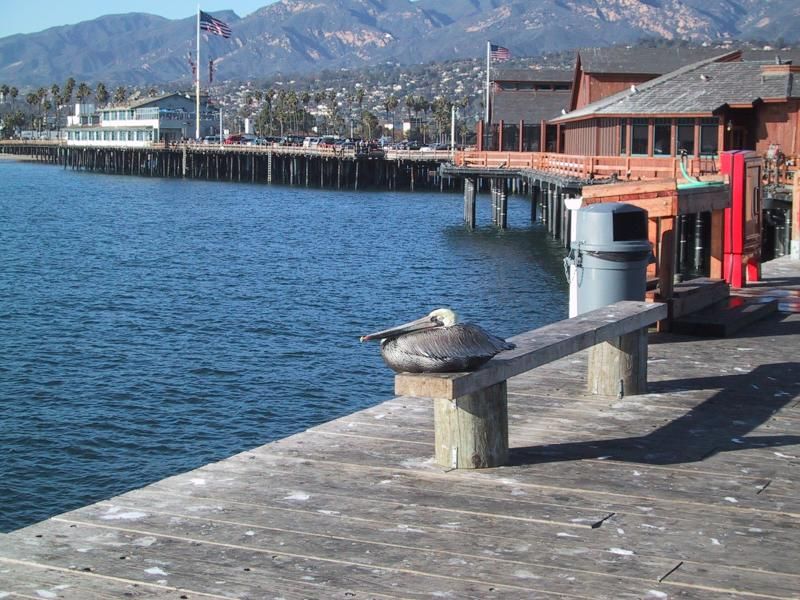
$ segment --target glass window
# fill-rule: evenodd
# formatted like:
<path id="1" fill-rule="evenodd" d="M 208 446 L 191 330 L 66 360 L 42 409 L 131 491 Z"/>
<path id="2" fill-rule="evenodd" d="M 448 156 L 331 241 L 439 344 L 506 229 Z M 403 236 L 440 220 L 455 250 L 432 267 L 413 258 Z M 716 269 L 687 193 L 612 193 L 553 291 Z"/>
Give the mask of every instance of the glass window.
<path id="1" fill-rule="evenodd" d="M 693 156 L 695 151 L 694 144 L 694 119 L 679 119 L 677 123 L 677 154 L 680 155 L 684 151 L 688 156 Z"/>
<path id="2" fill-rule="evenodd" d="M 717 119 L 713 118 L 705 118 L 701 120 L 700 131 L 700 154 L 703 155 L 717 154 L 718 148 L 718 131 L 719 123 Z"/>
<path id="3" fill-rule="evenodd" d="M 636 155 L 648 155 L 648 123 L 647 119 L 632 119 L 631 126 L 631 154 Z"/>
<path id="4" fill-rule="evenodd" d="M 620 129 L 620 155 L 627 155 L 627 119 L 619 119 Z"/>
<path id="5" fill-rule="evenodd" d="M 668 119 L 654 119 L 653 144 L 653 154 L 657 156 L 671 155 L 671 121 Z"/>

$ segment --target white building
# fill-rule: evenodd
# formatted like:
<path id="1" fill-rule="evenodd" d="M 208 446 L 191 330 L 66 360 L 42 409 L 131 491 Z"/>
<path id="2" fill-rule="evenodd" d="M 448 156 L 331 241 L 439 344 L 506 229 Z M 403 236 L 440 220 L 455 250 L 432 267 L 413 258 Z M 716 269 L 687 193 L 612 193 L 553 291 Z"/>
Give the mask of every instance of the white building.
<path id="1" fill-rule="evenodd" d="M 195 138 L 195 99 L 193 95 L 173 93 L 154 98 L 149 98 L 122 105 L 105 107 L 98 110 L 92 104 L 77 104 L 74 115 L 69 116 L 64 135 L 68 145 L 118 146 L 140 147 L 158 143 L 168 143 Z M 207 96 L 201 96 L 200 137 L 218 133 L 219 121 L 219 110 L 208 106 Z"/>

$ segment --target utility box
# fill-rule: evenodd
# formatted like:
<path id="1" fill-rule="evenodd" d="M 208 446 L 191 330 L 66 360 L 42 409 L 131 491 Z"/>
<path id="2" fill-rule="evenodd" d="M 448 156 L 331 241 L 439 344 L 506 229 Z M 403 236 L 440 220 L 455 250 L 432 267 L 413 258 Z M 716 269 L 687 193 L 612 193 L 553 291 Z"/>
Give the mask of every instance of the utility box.
<path id="1" fill-rule="evenodd" d="M 566 266 L 573 267 L 570 293 L 577 295 L 577 315 L 623 300 L 644 300 L 647 280 L 647 264 L 653 260 L 652 250 L 648 237 L 647 210 L 623 203 L 598 203 L 577 210 L 576 234 L 569 255 L 565 261 Z"/>

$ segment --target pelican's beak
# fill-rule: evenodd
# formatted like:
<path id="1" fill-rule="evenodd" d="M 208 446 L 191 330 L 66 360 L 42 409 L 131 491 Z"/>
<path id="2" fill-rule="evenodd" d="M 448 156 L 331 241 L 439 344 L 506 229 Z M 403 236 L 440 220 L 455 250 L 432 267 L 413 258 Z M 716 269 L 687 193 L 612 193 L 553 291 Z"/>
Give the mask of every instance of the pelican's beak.
<path id="1" fill-rule="evenodd" d="M 404 334 L 415 331 L 437 327 L 442 325 L 437 320 L 433 319 L 429 316 L 426 316 L 399 326 L 365 335 L 360 338 L 361 342 L 378 339 L 387 339 L 397 337 Z"/>

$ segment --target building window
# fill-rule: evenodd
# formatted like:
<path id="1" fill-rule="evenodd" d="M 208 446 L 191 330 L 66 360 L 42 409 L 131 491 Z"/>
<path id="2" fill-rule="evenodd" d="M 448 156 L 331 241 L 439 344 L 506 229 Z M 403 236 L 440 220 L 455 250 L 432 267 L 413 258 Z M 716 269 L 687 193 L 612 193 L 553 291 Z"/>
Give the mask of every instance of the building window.
<path id="1" fill-rule="evenodd" d="M 694 119 L 678 119 L 677 124 L 677 141 L 677 154 L 680 155 L 684 152 L 689 156 L 693 156 L 695 152 L 694 141 L 694 136 L 695 126 Z"/>
<path id="2" fill-rule="evenodd" d="M 627 119 L 619 119 L 620 141 L 620 155 L 627 155 Z"/>
<path id="3" fill-rule="evenodd" d="M 648 155 L 648 119 L 631 119 L 631 155 Z"/>
<path id="4" fill-rule="evenodd" d="M 718 153 L 718 133 L 719 123 L 716 118 L 705 118 L 701 120 L 700 129 L 700 155 L 713 155 Z"/>
<path id="5" fill-rule="evenodd" d="M 671 154 L 671 121 L 668 119 L 654 119 L 653 144 L 653 154 L 656 156 L 667 156 Z"/>

